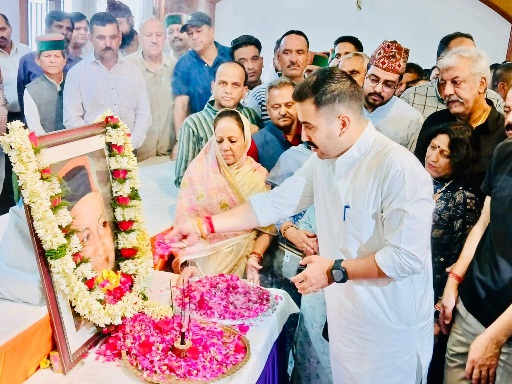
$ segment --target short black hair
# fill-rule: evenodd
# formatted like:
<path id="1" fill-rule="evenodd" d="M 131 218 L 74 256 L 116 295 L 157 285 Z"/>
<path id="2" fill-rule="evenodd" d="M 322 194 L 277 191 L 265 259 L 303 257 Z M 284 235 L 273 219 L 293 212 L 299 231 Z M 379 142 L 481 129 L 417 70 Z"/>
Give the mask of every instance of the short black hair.
<path id="1" fill-rule="evenodd" d="M 467 123 L 455 121 L 443 124 L 438 127 L 428 137 L 426 142 L 430 145 L 430 143 L 437 135 L 446 134 L 449 138 L 450 159 L 452 170 L 452 176 L 454 179 L 461 178 L 468 179 L 474 172 L 478 157 L 478 144 L 474 135 L 472 126 Z"/>
<path id="2" fill-rule="evenodd" d="M 458 38 L 465 38 L 469 39 L 474 42 L 474 39 L 472 35 L 467 33 L 460 32 L 456 32 L 452 33 L 445 36 L 441 39 L 438 45 L 437 51 L 436 62 L 441 57 L 448 47 L 450 43 L 454 40 Z"/>
<path id="3" fill-rule="evenodd" d="M 4 18 L 2 19 L 4 19 L 7 26 L 11 28 L 12 28 L 12 27 L 6 15 L 2 13 L 0 13 L 0 16 Z"/>
<path id="4" fill-rule="evenodd" d="M 362 42 L 356 37 L 348 35 L 343 36 L 339 37 L 334 41 L 333 46 L 334 48 L 339 44 L 344 42 L 352 44 L 357 50 L 358 52 L 362 52 L 364 51 Z"/>
<path id="5" fill-rule="evenodd" d="M 273 52 L 274 54 L 275 56 L 275 54 L 279 49 L 281 42 L 282 39 L 280 38 L 278 39 L 277 39 L 275 44 Z"/>
<path id="6" fill-rule="evenodd" d="M 424 74 L 424 70 L 420 65 L 413 63 L 407 63 L 405 71 L 405 73 L 412 73 L 417 74 L 419 78 L 423 78 Z"/>
<path id="7" fill-rule="evenodd" d="M 91 17 L 89 26 L 89 30 L 91 34 L 93 33 L 93 29 L 95 25 L 97 26 L 104 27 L 109 24 L 115 24 L 119 28 L 117 20 L 112 14 L 105 12 L 99 12 L 97 13 L 96 13 Z"/>
<path id="8" fill-rule="evenodd" d="M 309 77 L 298 83 L 293 93 L 293 99 L 297 102 L 303 102 L 307 100 L 312 99 L 314 105 L 317 109 L 326 108 L 337 108 L 341 105 L 353 111 L 362 115 L 363 112 L 364 100 L 362 89 L 350 75 L 336 67 L 326 67 L 315 70 Z"/>
<path id="9" fill-rule="evenodd" d="M 89 22 L 85 14 L 84 14 L 80 12 L 73 12 L 69 14 L 71 19 L 73 23 L 82 22 L 80 21 L 86 20 L 88 25 L 89 25 Z"/>
<path id="10" fill-rule="evenodd" d="M 239 49 L 245 47 L 250 46 L 254 46 L 258 51 L 258 53 L 261 53 L 262 47 L 260 40 L 253 36 L 249 35 L 243 35 L 238 37 L 231 42 L 230 51 L 231 58 L 234 59 L 234 52 Z"/>
<path id="11" fill-rule="evenodd" d="M 222 65 L 230 63 L 238 65 L 243 70 L 244 74 L 244 81 L 243 85 L 246 86 L 247 86 L 248 79 L 248 75 L 246 71 L 244 66 L 240 63 L 236 61 L 227 61 L 218 66 L 215 72 L 214 81 L 216 80 L 216 76 L 219 69 Z"/>
<path id="12" fill-rule="evenodd" d="M 509 63 L 502 64 L 496 67 L 493 74 L 491 84 L 492 87 L 495 91 L 498 87 L 498 84 L 501 82 L 507 83 L 507 84 L 512 82 L 512 63 L 508 62 Z"/>
<path id="13" fill-rule="evenodd" d="M 59 10 L 52 10 L 46 15 L 45 20 L 45 25 L 46 29 L 50 29 L 52 25 L 56 22 L 60 22 L 64 20 L 65 19 L 69 19 L 71 23 L 72 29 L 74 29 L 74 23 L 72 19 L 71 18 L 70 14 L 67 13 Z"/>
<path id="14" fill-rule="evenodd" d="M 278 41 L 279 41 L 279 45 L 281 44 L 283 39 L 287 36 L 291 35 L 295 35 L 302 36 L 306 41 L 308 49 L 309 51 L 309 41 L 305 33 L 299 30 L 290 30 L 286 32 L 285 32 Z"/>

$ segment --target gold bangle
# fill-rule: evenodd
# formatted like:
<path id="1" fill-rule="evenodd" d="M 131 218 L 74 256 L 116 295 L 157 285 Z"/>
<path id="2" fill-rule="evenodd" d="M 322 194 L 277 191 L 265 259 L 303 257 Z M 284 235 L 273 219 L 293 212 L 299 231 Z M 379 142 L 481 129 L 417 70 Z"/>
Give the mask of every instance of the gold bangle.
<path id="1" fill-rule="evenodd" d="M 289 225 L 285 227 L 282 231 L 282 236 L 285 237 L 285 233 L 288 229 L 292 228 L 299 229 L 293 224 L 289 224 Z"/>
<path id="2" fill-rule="evenodd" d="M 197 226 L 199 231 L 199 234 L 202 239 L 206 239 L 206 232 L 204 231 L 204 227 L 203 222 L 201 217 L 196 217 L 195 220 Z"/>

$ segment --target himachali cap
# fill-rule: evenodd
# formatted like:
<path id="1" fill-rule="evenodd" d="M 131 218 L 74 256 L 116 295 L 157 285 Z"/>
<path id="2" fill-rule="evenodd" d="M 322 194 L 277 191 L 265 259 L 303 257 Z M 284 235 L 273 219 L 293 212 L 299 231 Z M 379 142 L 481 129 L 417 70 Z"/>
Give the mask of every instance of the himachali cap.
<path id="1" fill-rule="evenodd" d="M 182 33 L 186 31 L 187 30 L 187 26 L 200 27 L 204 25 L 212 26 L 212 22 L 210 17 L 204 13 L 202 12 L 192 12 L 188 17 L 185 24 L 181 27 L 180 32 Z"/>
<path id="2" fill-rule="evenodd" d="M 42 51 L 46 51 L 61 50 L 59 51 L 65 50 L 65 40 L 63 34 L 54 33 L 50 33 L 52 34 L 48 34 L 36 37 L 37 51 L 44 52 Z"/>
<path id="3" fill-rule="evenodd" d="M 313 59 L 312 64 L 313 65 L 320 67 L 327 67 L 328 65 L 328 59 L 326 56 L 319 54 L 315 54 Z"/>
<path id="4" fill-rule="evenodd" d="M 183 20 L 183 16 L 187 17 L 188 16 L 182 13 L 170 13 L 166 15 L 165 14 L 164 20 L 165 28 L 166 28 L 170 25 L 178 24 L 180 25 L 184 24 Z"/>
<path id="5" fill-rule="evenodd" d="M 396 40 L 390 41 L 385 40 L 381 44 L 371 56 L 369 64 L 387 72 L 402 75 L 405 73 L 407 63 L 409 55 L 409 49 L 401 45 Z"/>

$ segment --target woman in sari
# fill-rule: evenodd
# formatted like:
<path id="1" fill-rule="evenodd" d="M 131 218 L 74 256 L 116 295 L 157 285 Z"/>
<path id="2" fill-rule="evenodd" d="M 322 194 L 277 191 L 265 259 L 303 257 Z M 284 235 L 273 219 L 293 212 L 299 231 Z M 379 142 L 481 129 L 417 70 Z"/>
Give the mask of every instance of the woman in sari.
<path id="1" fill-rule="evenodd" d="M 177 203 L 175 225 L 200 217 L 216 214 L 242 204 L 255 194 L 268 191 L 265 182 L 267 171 L 247 155 L 251 142 L 250 122 L 236 110 L 224 109 L 218 113 L 214 121 L 214 135 L 198 155 L 190 164 L 183 177 Z M 179 250 L 174 266 L 192 265 L 181 272 L 184 278 L 197 274 L 210 275 L 224 273 L 237 275 L 259 283 L 259 263 L 272 238 L 276 233 L 275 226 L 255 230 L 224 234 L 212 234 L 192 247 Z"/>

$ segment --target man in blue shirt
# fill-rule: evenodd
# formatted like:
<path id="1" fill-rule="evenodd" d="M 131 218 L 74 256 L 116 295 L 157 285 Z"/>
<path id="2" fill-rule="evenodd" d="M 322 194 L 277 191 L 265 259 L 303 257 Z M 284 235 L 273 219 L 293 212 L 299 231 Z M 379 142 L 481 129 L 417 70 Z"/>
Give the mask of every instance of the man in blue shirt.
<path id="1" fill-rule="evenodd" d="M 229 48 L 225 47 L 214 41 L 214 30 L 210 17 L 202 12 L 194 12 L 189 16 L 187 21 L 181 28 L 182 33 L 186 31 L 188 40 L 191 50 L 181 57 L 176 65 L 172 82 L 172 90 L 175 98 L 174 115 L 174 120 L 177 138 L 181 126 L 188 115 L 201 111 L 211 96 L 211 84 L 214 79 L 215 73 L 220 64 L 231 60 Z M 173 150 L 172 159 L 177 157 L 177 145 Z"/>
<path id="2" fill-rule="evenodd" d="M 292 81 L 285 77 L 281 77 L 269 83 L 266 90 L 267 110 L 271 121 L 266 124 L 264 128 L 253 135 L 253 139 L 255 144 L 257 153 L 249 152 L 253 158 L 269 171 L 273 168 L 282 153 L 291 147 L 296 146 L 302 143 L 301 136 L 301 125 L 298 119 L 295 103 L 292 97 L 295 85 Z"/>

